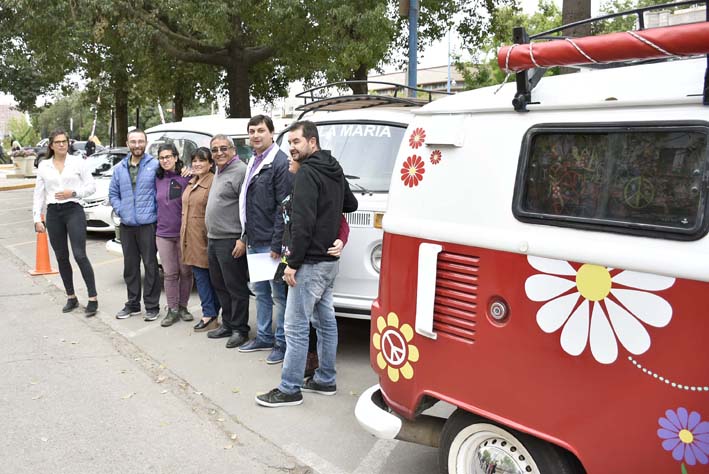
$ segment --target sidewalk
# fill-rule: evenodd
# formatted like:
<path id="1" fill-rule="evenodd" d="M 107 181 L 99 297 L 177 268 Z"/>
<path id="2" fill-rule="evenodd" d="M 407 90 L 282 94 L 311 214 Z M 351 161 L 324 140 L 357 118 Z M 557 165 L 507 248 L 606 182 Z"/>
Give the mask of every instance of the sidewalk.
<path id="1" fill-rule="evenodd" d="M 85 319 L 79 310 L 69 314 L 58 312 L 65 296 L 48 279 L 28 277 L 24 263 L 0 246 L 0 260 L 5 263 L 0 279 L 0 312 L 3 316 L 4 329 L 0 334 L 0 365 L 3 375 L 0 385 L 0 416 L 6 437 L 0 448 L 3 472 L 35 474 L 54 473 L 96 474 L 125 472 L 274 474 L 279 473 L 304 474 L 310 471 L 272 443 L 245 427 L 186 381 L 97 318 Z"/>
<path id="2" fill-rule="evenodd" d="M 9 178 L 8 176 L 14 172 L 15 167 L 11 164 L 0 164 L 0 192 L 5 191 L 28 188 L 33 188 L 35 185 L 35 181 L 34 177 L 30 178 Z"/>

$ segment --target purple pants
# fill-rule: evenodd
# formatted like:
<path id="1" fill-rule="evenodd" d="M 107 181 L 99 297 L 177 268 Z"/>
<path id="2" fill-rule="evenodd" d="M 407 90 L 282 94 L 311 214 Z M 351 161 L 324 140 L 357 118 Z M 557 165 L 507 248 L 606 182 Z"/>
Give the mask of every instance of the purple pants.
<path id="1" fill-rule="evenodd" d="M 177 310 L 179 306 L 187 307 L 190 294 L 193 284 L 193 278 L 191 266 L 182 264 L 178 237 L 170 238 L 156 236 L 156 243 L 164 274 L 164 286 L 169 309 Z"/>

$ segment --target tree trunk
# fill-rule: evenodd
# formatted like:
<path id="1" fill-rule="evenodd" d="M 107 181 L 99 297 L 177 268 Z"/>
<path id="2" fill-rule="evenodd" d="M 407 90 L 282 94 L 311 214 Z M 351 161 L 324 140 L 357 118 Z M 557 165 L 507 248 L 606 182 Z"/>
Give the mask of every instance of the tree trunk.
<path id="1" fill-rule="evenodd" d="M 128 123 L 128 91 L 124 84 L 116 83 L 114 91 L 115 115 L 116 128 L 115 133 L 115 146 L 126 146 L 127 141 Z"/>
<path id="2" fill-rule="evenodd" d="M 178 82 L 178 86 L 175 92 L 173 103 L 173 109 L 174 121 L 181 121 L 183 117 L 184 113 L 184 99 L 183 95 L 181 91 L 180 85 Z"/>
<path id="3" fill-rule="evenodd" d="M 227 112 L 229 118 L 238 118 L 243 117 L 248 118 L 251 116 L 250 103 L 249 82 L 247 73 L 248 69 L 246 65 L 241 61 L 233 61 L 238 64 L 232 64 L 227 67 L 227 83 L 229 94 L 229 109 Z"/>
<path id="4" fill-rule="evenodd" d="M 368 78 L 368 71 L 369 69 L 367 65 L 361 64 L 348 79 L 349 80 L 357 80 L 366 81 Z M 350 84 L 350 88 L 351 88 L 354 94 L 360 94 L 364 95 L 368 93 L 368 88 L 366 83 L 357 83 L 353 84 Z"/>
<path id="5" fill-rule="evenodd" d="M 591 0 L 563 0 L 562 15 L 562 24 L 566 24 L 590 18 L 591 16 Z M 591 28 L 590 24 L 587 24 L 566 29 L 562 32 L 565 36 L 578 37 L 587 36 L 591 34 Z"/>

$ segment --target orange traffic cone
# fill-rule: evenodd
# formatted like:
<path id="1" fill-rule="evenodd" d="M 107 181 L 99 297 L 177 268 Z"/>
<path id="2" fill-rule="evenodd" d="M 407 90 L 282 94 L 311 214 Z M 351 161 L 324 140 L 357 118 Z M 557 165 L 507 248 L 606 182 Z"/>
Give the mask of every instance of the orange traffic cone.
<path id="1" fill-rule="evenodd" d="M 35 269 L 29 272 L 32 276 L 54 274 L 58 273 L 57 271 L 52 269 L 50 262 L 47 234 L 46 231 L 41 233 L 37 232 L 36 251 L 36 265 Z"/>

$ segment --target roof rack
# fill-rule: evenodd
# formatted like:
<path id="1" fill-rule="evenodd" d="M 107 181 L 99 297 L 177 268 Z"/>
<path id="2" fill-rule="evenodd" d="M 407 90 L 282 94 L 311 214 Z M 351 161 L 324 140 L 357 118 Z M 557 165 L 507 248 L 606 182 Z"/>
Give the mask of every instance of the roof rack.
<path id="1" fill-rule="evenodd" d="M 646 30 L 644 17 L 644 13 L 648 11 L 672 8 L 688 5 L 704 4 L 706 9 L 706 21 L 709 22 L 709 0 L 687 0 L 671 3 L 642 7 L 622 12 L 610 14 L 574 22 L 530 36 L 527 33 L 523 27 L 514 27 L 513 32 L 513 45 L 522 45 L 531 44 L 531 40 L 561 40 L 568 41 L 569 37 L 560 35 L 553 35 L 571 27 L 594 23 L 613 18 L 631 15 L 638 15 L 638 31 Z M 526 112 L 528 104 L 533 103 L 531 93 L 546 71 L 548 67 L 536 67 L 529 69 L 516 71 L 516 79 L 517 91 L 512 102 L 514 109 L 519 112 Z M 705 74 L 703 92 L 703 105 L 709 105 L 709 54 L 707 54 L 707 69 Z M 533 58 L 530 45 L 529 53 L 532 61 L 536 64 Z M 605 67 L 602 63 L 595 67 Z M 510 49 L 506 54 L 509 60 Z M 587 57 L 585 53 L 578 51 Z"/>
<path id="2" fill-rule="evenodd" d="M 450 95 L 449 93 L 416 88 L 389 82 L 357 80 L 334 82 L 306 90 L 295 96 L 304 99 L 304 104 L 295 108 L 302 112 L 299 118 L 309 112 L 320 110 L 333 111 L 379 107 L 418 107 L 433 101 L 433 94 Z M 383 94 L 358 94 L 335 96 L 327 94 L 330 89 L 348 87 L 354 84 L 374 85 L 393 86 L 394 90 L 393 95 Z M 409 97 L 403 95 L 411 92 L 427 94 L 428 98 Z"/>

